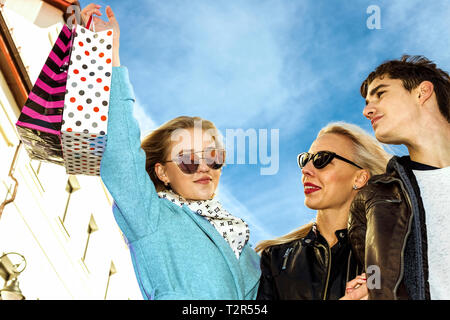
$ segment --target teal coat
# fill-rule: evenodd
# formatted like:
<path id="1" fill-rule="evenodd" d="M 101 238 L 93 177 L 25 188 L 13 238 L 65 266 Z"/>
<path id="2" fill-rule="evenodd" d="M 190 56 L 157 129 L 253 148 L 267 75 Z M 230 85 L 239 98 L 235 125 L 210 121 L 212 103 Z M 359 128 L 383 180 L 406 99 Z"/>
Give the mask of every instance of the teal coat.
<path id="1" fill-rule="evenodd" d="M 185 206 L 180 207 L 167 200 L 158 198 L 154 185 L 145 169 L 145 153 L 140 147 L 140 131 L 137 123 L 133 116 L 134 93 L 129 81 L 127 67 L 113 67 L 106 148 L 101 163 L 101 178 L 114 199 L 113 211 L 116 221 L 127 239 L 135 272 L 144 299 L 255 299 L 258 287 L 260 274 L 259 257 L 248 243 L 244 246 L 241 256 L 237 259 L 228 243 L 208 221 Z"/>

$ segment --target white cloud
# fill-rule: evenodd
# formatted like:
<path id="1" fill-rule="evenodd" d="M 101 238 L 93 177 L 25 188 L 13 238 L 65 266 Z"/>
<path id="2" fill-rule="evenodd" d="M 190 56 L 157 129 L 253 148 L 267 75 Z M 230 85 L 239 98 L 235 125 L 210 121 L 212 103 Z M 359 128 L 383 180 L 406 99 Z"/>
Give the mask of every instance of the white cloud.
<path id="1" fill-rule="evenodd" d="M 420 55 L 424 55 L 431 60 L 438 59 L 437 64 L 447 70 L 450 65 L 450 51 L 448 50 L 450 43 L 448 30 L 450 30 L 450 5 L 448 1 L 433 1 L 427 2 L 425 6 L 421 1 L 386 1 L 380 5 L 381 11 L 381 15 L 382 31 L 373 31 L 373 35 L 367 51 L 371 56 L 371 61 L 381 62 L 380 60 L 399 58 L 401 54 Z M 392 57 L 385 57 L 383 52 L 387 49 L 391 50 L 392 47 L 400 51 L 398 56 Z M 441 63 L 445 63 L 447 68 L 443 67 Z"/>
<path id="2" fill-rule="evenodd" d="M 136 99 L 134 106 L 133 114 L 137 121 L 138 121 L 141 132 L 141 137 L 143 137 L 149 133 L 153 130 L 157 128 L 157 126 L 155 122 L 151 117 L 146 110 L 146 108 L 141 104 L 137 98 Z"/>
<path id="3" fill-rule="evenodd" d="M 162 119 L 168 119 L 181 114 L 199 115 L 213 121 L 220 127 L 232 127 L 245 128 L 270 124 L 274 128 L 295 129 L 304 112 L 314 104 L 310 100 L 319 100 L 310 92 L 318 92 L 322 77 L 316 73 L 306 60 L 295 58 L 300 43 L 312 43 L 312 36 L 296 32 L 294 42 L 292 26 L 305 5 L 272 1 L 235 3 L 226 1 L 210 2 L 205 1 L 173 2 L 155 2 L 151 1 L 142 6 L 142 15 L 132 22 L 134 31 L 137 24 L 143 32 L 127 32 L 127 40 L 134 45 L 126 47 L 129 52 L 133 51 L 133 59 L 121 60 L 128 65 L 136 79 L 148 79 L 135 87 Z M 292 79 L 299 71 L 302 79 Z M 308 24 L 308 17 L 303 16 L 304 23 Z M 302 100 L 302 106 L 298 107 L 299 96 Z"/>
<path id="4" fill-rule="evenodd" d="M 250 243 L 255 244 L 261 240 L 266 239 L 271 239 L 275 237 L 269 230 L 270 229 L 265 226 L 261 224 L 261 219 L 258 217 L 241 202 L 237 198 L 232 195 L 229 188 L 222 183 L 217 189 L 216 193 L 221 202 L 227 211 L 228 211 L 233 215 L 237 217 L 241 218 L 249 225 L 250 233 Z"/>

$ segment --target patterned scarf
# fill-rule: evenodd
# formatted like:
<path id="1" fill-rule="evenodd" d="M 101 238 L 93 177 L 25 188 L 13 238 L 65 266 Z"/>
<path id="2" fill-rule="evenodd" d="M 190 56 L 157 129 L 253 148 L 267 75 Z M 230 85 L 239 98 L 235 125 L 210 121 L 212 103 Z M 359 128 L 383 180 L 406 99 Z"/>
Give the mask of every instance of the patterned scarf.
<path id="1" fill-rule="evenodd" d="M 221 203 L 217 200 L 213 199 L 207 200 L 187 200 L 170 190 L 165 190 L 158 193 L 158 197 L 166 199 L 180 206 L 186 205 L 194 212 L 202 216 L 209 221 L 228 243 L 238 259 L 243 248 L 249 239 L 250 232 L 247 224 L 242 219 L 235 217 L 223 208 Z"/>

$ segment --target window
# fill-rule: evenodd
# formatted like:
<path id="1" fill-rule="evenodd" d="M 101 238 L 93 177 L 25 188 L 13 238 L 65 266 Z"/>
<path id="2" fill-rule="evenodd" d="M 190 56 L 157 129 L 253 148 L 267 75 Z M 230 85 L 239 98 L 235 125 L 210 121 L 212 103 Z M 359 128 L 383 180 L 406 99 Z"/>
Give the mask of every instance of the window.
<path id="1" fill-rule="evenodd" d="M 38 160 L 32 159 L 30 159 L 30 166 L 37 177 L 39 174 L 41 168 L 42 162 Z"/>
<path id="2" fill-rule="evenodd" d="M 105 301 L 107 299 L 108 291 L 110 283 L 111 277 L 113 275 L 117 272 L 116 268 L 113 262 L 112 260 L 111 263 L 108 278 L 107 282 L 106 287 L 104 298 Z"/>
<path id="3" fill-rule="evenodd" d="M 82 260 L 86 267 L 87 269 L 86 260 L 87 254 L 89 246 L 89 243 L 91 239 L 92 233 L 98 231 L 98 227 L 96 223 L 93 215 L 91 213 L 91 217 L 88 225 L 87 234 L 88 234 L 87 237 L 86 243 L 83 255 Z"/>
<path id="4" fill-rule="evenodd" d="M 35 179 L 34 179 L 37 183 L 43 192 L 45 191 L 43 186 L 39 178 L 39 174 L 41 169 L 42 162 L 40 160 L 30 159 L 29 166 L 30 167 Z"/>
<path id="5" fill-rule="evenodd" d="M 66 186 L 66 192 L 68 192 L 68 195 L 65 208 L 63 214 L 62 218 L 60 217 L 59 217 L 61 224 L 69 237 L 70 237 L 70 235 L 66 228 L 64 224 L 66 220 L 69 206 L 72 193 L 80 189 L 80 185 L 76 177 L 71 175 L 68 179 Z"/>
<path id="6" fill-rule="evenodd" d="M 13 144 L 9 139 L 5 131 L 0 124 L 0 134 L 2 137 L 4 141 L 8 147 L 12 147 L 13 145 Z"/>

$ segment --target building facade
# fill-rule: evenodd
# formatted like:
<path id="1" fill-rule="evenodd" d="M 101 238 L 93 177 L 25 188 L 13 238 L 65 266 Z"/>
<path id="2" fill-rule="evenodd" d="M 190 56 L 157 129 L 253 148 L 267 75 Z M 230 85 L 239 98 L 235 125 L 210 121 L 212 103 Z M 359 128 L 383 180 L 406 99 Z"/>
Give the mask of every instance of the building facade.
<path id="1" fill-rule="evenodd" d="M 112 199 L 99 177 L 66 175 L 64 167 L 49 163 L 30 159 L 20 140 L 15 127 L 21 109 L 64 23 L 63 14 L 72 1 L 58 0 L 0 0 L 0 204 L 0 255 L 10 252 L 20 253 L 26 260 L 26 267 L 18 276 L 20 288 L 26 299 L 142 299 L 134 273 L 128 248 L 112 214 Z M 0 270 L 0 275 L 6 283 L 9 273 Z M 0 260 L 0 268 L 9 255 Z M 3 284 L 0 278 L 0 290 Z"/>

